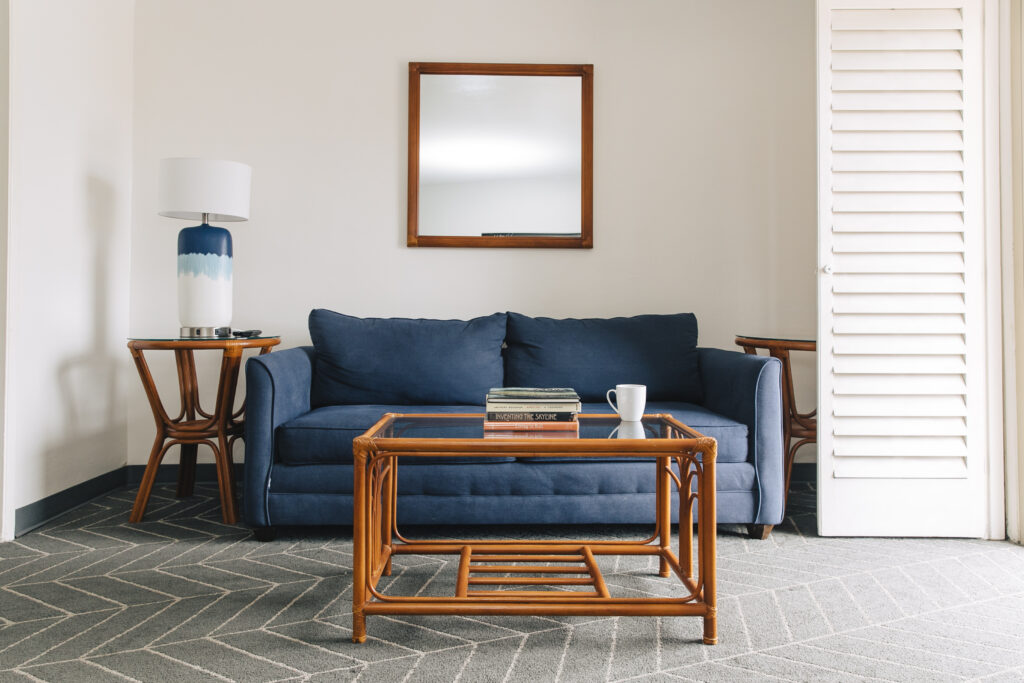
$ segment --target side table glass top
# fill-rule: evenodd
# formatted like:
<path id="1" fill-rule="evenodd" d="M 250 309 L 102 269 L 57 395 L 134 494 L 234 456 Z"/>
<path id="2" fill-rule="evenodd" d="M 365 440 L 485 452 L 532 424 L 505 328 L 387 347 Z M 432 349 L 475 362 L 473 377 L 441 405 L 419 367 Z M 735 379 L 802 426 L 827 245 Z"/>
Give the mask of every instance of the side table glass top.
<path id="1" fill-rule="evenodd" d="M 496 438 L 496 433 L 483 430 L 483 415 L 437 415 L 397 415 L 378 425 L 374 431 L 365 435 L 371 438 L 456 439 L 469 439 Z M 640 422 L 623 422 L 615 415 L 580 415 L 578 419 L 579 426 L 578 439 L 662 439 L 671 434 L 670 438 L 697 438 L 702 435 L 682 424 L 683 429 L 657 415 L 648 415 Z M 536 431 L 523 431 L 510 436 L 500 436 L 511 440 L 543 438 L 561 438 L 558 432 Z M 506 431 L 497 434 L 508 435 Z"/>
<path id="2" fill-rule="evenodd" d="M 127 341 L 156 342 L 213 342 L 236 341 L 279 339 L 280 335 L 258 335 L 260 336 L 246 337 L 225 336 L 223 337 L 172 337 L 168 336 L 162 337 L 129 337 Z"/>
<path id="3" fill-rule="evenodd" d="M 769 336 L 747 335 L 737 335 L 738 338 L 748 339 L 762 341 L 787 342 L 792 342 L 806 344 L 814 344 L 817 342 L 813 339 L 807 339 L 800 336 Z"/>

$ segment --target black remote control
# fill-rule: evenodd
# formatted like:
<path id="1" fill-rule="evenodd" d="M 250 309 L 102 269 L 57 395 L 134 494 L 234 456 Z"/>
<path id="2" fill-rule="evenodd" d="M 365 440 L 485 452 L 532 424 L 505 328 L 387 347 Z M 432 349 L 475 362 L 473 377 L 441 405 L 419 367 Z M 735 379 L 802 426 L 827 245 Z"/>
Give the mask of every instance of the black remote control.
<path id="1" fill-rule="evenodd" d="M 241 338 L 249 338 L 256 337 L 263 331 L 256 329 L 252 329 L 250 330 L 239 330 L 233 331 L 233 336 Z"/>

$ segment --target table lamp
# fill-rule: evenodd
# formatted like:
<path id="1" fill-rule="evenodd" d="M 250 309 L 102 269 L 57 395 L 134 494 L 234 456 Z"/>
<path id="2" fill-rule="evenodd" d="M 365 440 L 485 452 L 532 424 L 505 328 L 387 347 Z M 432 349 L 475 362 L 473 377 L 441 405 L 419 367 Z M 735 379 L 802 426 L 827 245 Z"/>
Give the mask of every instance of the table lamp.
<path id="1" fill-rule="evenodd" d="M 201 225 L 182 229 L 179 234 L 177 267 L 178 303 L 181 337 L 213 337 L 230 335 L 232 314 L 232 241 L 230 232 L 223 228 L 209 225 L 208 221 L 225 222 L 245 221 L 249 217 L 252 167 L 239 162 L 193 158 L 167 158 L 160 161 L 158 180 L 158 212 L 161 216 L 189 220 L 201 220 Z"/>

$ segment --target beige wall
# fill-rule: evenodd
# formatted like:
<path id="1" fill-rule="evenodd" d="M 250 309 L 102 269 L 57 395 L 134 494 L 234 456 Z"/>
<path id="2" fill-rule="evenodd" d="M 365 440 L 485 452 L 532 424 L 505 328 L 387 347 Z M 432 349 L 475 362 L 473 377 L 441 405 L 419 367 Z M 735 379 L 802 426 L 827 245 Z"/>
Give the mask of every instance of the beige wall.
<path id="1" fill-rule="evenodd" d="M 156 216 L 155 183 L 158 158 L 189 155 L 240 160 L 254 167 L 252 220 L 235 226 L 235 325 L 282 334 L 286 347 L 308 343 L 306 316 L 316 306 L 367 316 L 467 317 L 505 310 L 551 316 L 605 316 L 693 310 L 701 325 L 701 344 L 730 348 L 735 333 L 813 335 L 816 325 L 815 278 L 816 208 L 814 69 L 814 3 L 809 2 L 622 0 L 367 2 L 242 0 L 139 0 L 136 11 L 133 217 L 130 327 L 133 334 L 170 334 L 176 331 L 175 234 L 185 223 Z M 404 247 L 408 61 L 589 62 L 595 65 L 595 248 L 587 251 L 412 249 Z M 128 462 L 143 463 L 152 440 L 152 424 L 140 387 L 131 383 Z M 814 400 L 813 362 L 800 363 L 802 395 Z M 157 364 L 162 379 L 174 381 L 168 358 Z"/>
<path id="2" fill-rule="evenodd" d="M 129 366 L 124 346 L 128 319 L 131 165 L 133 1 L 129 0 L 10 0 L 10 187 L 7 272 L 5 468 L 7 477 L 3 536 L 10 538 L 15 509 L 122 466 L 126 453 L 125 383 Z"/>

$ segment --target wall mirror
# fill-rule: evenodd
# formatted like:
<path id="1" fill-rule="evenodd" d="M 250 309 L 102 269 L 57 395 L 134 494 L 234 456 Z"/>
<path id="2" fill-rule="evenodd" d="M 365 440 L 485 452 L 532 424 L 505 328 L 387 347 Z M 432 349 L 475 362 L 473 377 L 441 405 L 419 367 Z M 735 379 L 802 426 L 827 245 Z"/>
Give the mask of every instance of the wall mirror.
<path id="1" fill-rule="evenodd" d="M 593 65 L 430 63 L 409 63 L 408 246 L 473 247 L 533 247 L 592 248 L 592 141 Z"/>

